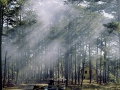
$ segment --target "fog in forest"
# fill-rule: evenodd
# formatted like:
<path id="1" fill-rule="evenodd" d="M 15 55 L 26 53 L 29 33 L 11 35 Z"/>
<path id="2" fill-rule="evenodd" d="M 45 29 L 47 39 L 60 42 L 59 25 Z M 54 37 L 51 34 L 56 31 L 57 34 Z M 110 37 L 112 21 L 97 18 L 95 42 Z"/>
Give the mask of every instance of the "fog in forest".
<path id="1" fill-rule="evenodd" d="M 91 44 L 91 48 L 92 47 L 96 46 L 95 42 L 98 37 L 104 32 L 106 28 L 102 25 L 111 21 L 111 19 L 109 18 L 104 17 L 104 15 L 99 13 L 93 14 L 93 16 L 90 16 L 92 12 L 88 11 L 88 12 L 81 8 L 77 9 L 78 8 L 73 5 L 64 3 L 64 0 L 38 0 L 38 3 L 33 0 L 27 0 L 30 2 L 25 3 L 22 8 L 21 13 L 22 19 L 25 20 L 29 20 L 34 21 L 32 25 L 27 27 L 16 27 L 16 31 L 13 35 L 6 37 L 3 36 L 2 56 L 3 62 L 5 58 L 5 52 L 8 52 L 7 57 L 11 56 L 11 57 L 8 61 L 15 63 L 20 63 L 19 65 L 22 63 L 26 63 L 26 66 L 19 66 L 17 67 L 21 68 L 21 72 L 29 72 L 29 78 L 31 74 L 30 68 L 34 68 L 38 74 L 37 70 L 38 66 L 42 64 L 44 68 L 46 66 L 48 66 L 49 67 L 51 63 L 53 67 L 60 57 L 60 54 L 64 59 L 65 54 L 68 50 L 70 46 L 71 47 L 75 46 L 76 43 L 89 44 L 87 45 Z M 111 45 L 112 49 L 111 50 L 115 56 L 116 57 L 118 57 L 118 48 L 115 46 L 118 46 L 118 43 L 114 42 L 113 41 L 113 46 Z M 67 36 L 70 28 L 71 32 L 69 34 L 69 47 L 67 45 L 68 43 Z M 77 46 L 76 49 L 78 55 L 80 51 L 79 51 L 81 47 Z M 111 39 L 114 41 L 117 37 L 113 35 Z M 88 53 L 89 51 L 88 47 L 83 47 L 85 48 Z M 97 52 L 93 49 L 93 51 L 90 51 L 95 53 Z M 75 38 L 70 39 L 71 36 Z M 107 47 L 110 49 L 109 44 Z M 50 36 L 52 33 L 53 37 Z M 21 34 L 17 36 L 20 32 Z M 87 37 L 88 33 L 90 35 Z M 100 53 L 100 49 L 99 47 L 99 51 Z M 110 36 L 109 33 L 108 36 Z M 70 23 L 73 22 L 72 24 Z M 114 49 L 112 48 L 115 47 Z"/>

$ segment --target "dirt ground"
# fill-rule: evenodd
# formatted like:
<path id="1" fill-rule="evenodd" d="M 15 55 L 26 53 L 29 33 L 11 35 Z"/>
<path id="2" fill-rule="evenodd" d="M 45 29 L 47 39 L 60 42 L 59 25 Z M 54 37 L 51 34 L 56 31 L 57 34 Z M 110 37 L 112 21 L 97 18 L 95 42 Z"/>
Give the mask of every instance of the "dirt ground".
<path id="1" fill-rule="evenodd" d="M 70 85 L 64 90 L 120 90 L 120 84 L 116 84 L 112 83 L 103 84 L 99 85 L 101 84 L 96 84 L 96 82 L 92 81 L 91 85 L 90 83 L 89 85 L 89 80 L 85 80 L 83 83 L 83 84 L 82 88 L 80 85 Z M 2 90 L 33 90 L 34 85 L 46 86 L 45 85 L 47 84 L 24 84 L 14 87 L 7 87 Z"/>

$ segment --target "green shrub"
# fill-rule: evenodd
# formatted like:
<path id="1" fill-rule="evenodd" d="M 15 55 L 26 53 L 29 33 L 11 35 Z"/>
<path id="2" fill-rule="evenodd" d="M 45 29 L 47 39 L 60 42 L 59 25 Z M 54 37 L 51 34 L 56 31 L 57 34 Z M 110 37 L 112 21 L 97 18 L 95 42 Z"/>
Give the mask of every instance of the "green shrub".
<path id="1" fill-rule="evenodd" d="M 110 73 L 109 76 L 109 81 L 115 83 L 116 83 L 116 79 L 114 75 Z"/>

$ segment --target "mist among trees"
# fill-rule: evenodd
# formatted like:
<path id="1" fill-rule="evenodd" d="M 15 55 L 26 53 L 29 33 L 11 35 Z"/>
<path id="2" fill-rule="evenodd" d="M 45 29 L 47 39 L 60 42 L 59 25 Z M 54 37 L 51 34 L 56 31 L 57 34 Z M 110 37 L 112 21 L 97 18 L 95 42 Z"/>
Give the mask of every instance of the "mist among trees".
<path id="1" fill-rule="evenodd" d="M 120 0 L 60 0 L 36 0 L 38 1 L 30 0 L 0 0 L 0 23 L 1 37 L 0 41 L 1 43 L 1 47 L 0 52 L 1 50 L 0 62 L 1 66 L 0 70 L 0 74 L 2 85 L 1 90 L 9 83 L 13 83 L 16 85 L 34 83 L 41 83 L 51 78 L 65 78 L 65 86 L 67 87 L 70 85 L 78 85 L 82 87 L 84 83 L 84 80 L 88 80 L 91 85 L 93 80 L 99 85 L 109 83 L 109 82 L 116 83 L 120 83 L 120 39 Z M 87 66 L 89 69 L 89 78 L 85 78 L 85 72 Z M 93 76 L 93 68 L 95 71 L 95 79 Z M 59 80 L 57 83 L 60 84 Z"/>

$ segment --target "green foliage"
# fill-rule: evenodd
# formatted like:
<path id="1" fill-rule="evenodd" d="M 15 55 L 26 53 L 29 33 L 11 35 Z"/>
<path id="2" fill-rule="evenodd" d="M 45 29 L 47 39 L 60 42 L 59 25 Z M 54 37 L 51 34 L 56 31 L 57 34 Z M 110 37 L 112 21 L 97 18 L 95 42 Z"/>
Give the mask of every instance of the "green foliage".
<path id="1" fill-rule="evenodd" d="M 67 87 L 65 90 L 71 90 L 71 89 Z"/>
<path id="2" fill-rule="evenodd" d="M 120 35 L 120 23 L 116 22 L 109 22 L 111 23 L 103 24 L 104 27 L 108 28 L 108 32 L 111 33 L 114 31 L 117 31 Z"/>
<path id="3" fill-rule="evenodd" d="M 102 0 L 94 0 L 94 2 L 97 2 Z"/>
<path id="4" fill-rule="evenodd" d="M 116 80 L 115 76 L 111 73 L 109 75 L 109 80 L 110 82 L 114 82 L 115 84 Z"/>
<path id="5" fill-rule="evenodd" d="M 56 27 L 52 27 L 50 31 L 49 37 L 50 39 L 54 39 L 57 38 L 57 28 Z"/>
<path id="6" fill-rule="evenodd" d="M 3 6 L 7 5 L 8 4 L 8 0 L 0 0 L 0 4 L 1 2 Z"/>

